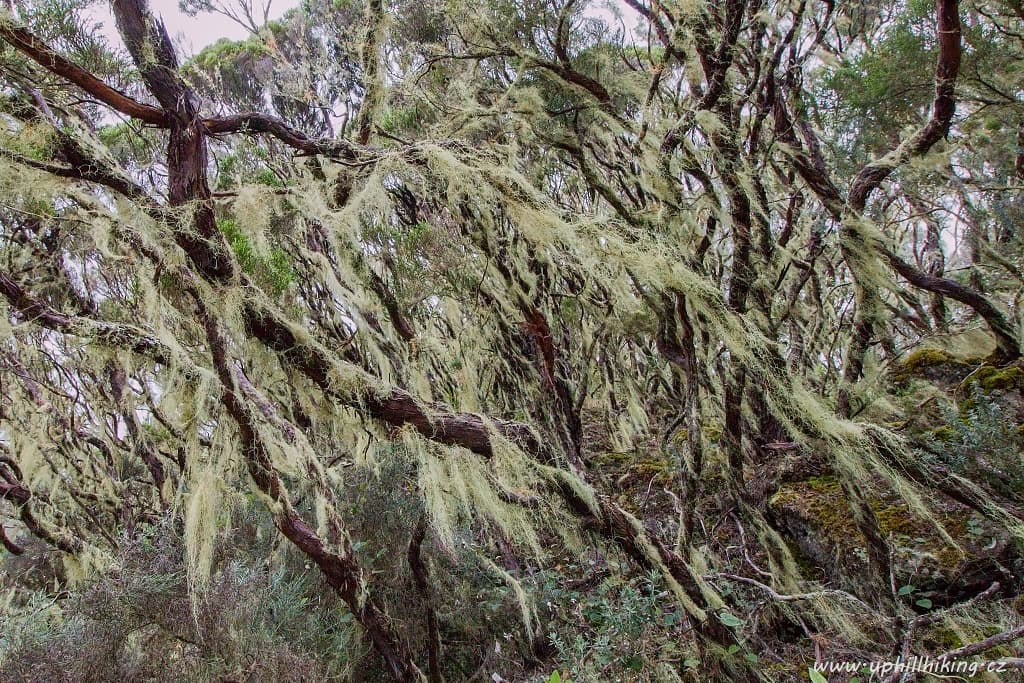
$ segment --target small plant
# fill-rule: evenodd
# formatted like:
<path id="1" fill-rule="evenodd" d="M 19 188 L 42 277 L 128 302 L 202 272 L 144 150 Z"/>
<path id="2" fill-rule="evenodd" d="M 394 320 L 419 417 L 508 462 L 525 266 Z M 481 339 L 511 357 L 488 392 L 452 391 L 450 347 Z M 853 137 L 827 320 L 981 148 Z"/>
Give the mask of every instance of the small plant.
<path id="1" fill-rule="evenodd" d="M 589 592 L 566 591 L 559 587 L 555 577 L 551 577 L 542 586 L 554 618 L 549 630 L 549 639 L 557 654 L 557 661 L 579 678 L 586 680 L 637 680 L 637 673 L 654 669 L 655 663 L 666 658 L 679 659 L 671 636 L 683 621 L 676 607 L 667 610 L 655 576 L 647 576 L 630 581 L 606 580 Z M 577 625 L 565 634 L 557 627 L 560 615 L 566 615 L 565 621 Z M 582 621 L 584 629 L 577 628 Z"/>
<path id="2" fill-rule="evenodd" d="M 917 590 L 915 586 L 911 585 L 903 585 L 898 590 L 898 595 L 912 600 L 912 594 Z M 932 601 L 927 598 L 920 598 L 914 601 L 914 604 L 924 609 L 931 609 L 933 605 Z"/>
<path id="3" fill-rule="evenodd" d="M 245 680 L 332 681 L 347 670 L 353 627 L 342 617 L 349 612 L 313 605 L 319 598 L 316 582 L 278 567 L 271 567 L 223 537 L 208 588 L 193 602 L 186 580 L 182 546 L 164 525 L 131 541 L 108 570 L 59 602 L 42 591 L 26 593 L 0 613 L 5 626 L 0 635 L 0 679 L 29 681 L 54 680 Z"/>
<path id="4" fill-rule="evenodd" d="M 244 272 L 253 276 L 272 296 L 279 296 L 291 285 L 295 278 L 295 274 L 289 255 L 280 248 L 272 248 L 265 253 L 261 253 L 233 219 L 223 219 L 218 222 L 218 227 L 227 240 L 239 264 Z"/>
<path id="5" fill-rule="evenodd" d="M 987 484 L 1004 495 L 1017 500 L 1024 500 L 1024 461 L 1021 457 L 1021 436 L 1015 424 L 1007 418 L 1006 413 L 978 382 L 971 382 L 969 395 L 961 399 L 957 407 L 947 406 L 944 411 L 946 424 L 925 446 L 927 459 L 937 462 L 956 473 Z"/>

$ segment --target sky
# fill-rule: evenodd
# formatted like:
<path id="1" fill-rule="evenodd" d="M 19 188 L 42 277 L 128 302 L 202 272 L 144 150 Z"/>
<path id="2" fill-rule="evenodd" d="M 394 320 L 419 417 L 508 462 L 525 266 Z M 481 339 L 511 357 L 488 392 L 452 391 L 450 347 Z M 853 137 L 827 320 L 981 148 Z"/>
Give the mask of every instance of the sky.
<path id="1" fill-rule="evenodd" d="M 245 38 L 247 33 L 243 27 L 222 15 L 205 13 L 191 18 L 179 10 L 178 0 L 150 0 L 150 6 L 154 13 L 162 18 L 172 38 L 182 55 L 193 55 L 222 37 L 235 40 Z M 104 25 L 104 33 L 115 43 L 121 41 L 107 2 L 96 3 L 90 13 Z M 270 0 L 270 18 L 275 19 L 299 4 L 299 0 Z M 619 0 L 612 0 L 612 4 L 618 4 L 626 20 L 626 25 L 631 28 L 636 23 L 637 15 L 626 3 Z M 601 2 L 593 2 L 592 9 L 595 14 L 611 19 L 611 12 L 600 8 Z M 261 0 L 253 0 L 253 4 L 262 6 Z M 222 0 L 234 5 L 238 0 Z"/>
<path id="2" fill-rule="evenodd" d="M 235 40 L 246 37 L 247 31 L 241 26 L 220 14 L 203 13 L 191 18 L 179 10 L 178 0 L 150 0 L 150 7 L 155 14 L 163 19 L 169 33 L 181 52 L 186 55 L 193 55 L 208 45 L 223 37 Z M 114 42 L 120 41 L 114 20 L 110 12 L 109 3 L 96 3 L 90 14 L 104 24 L 104 33 Z M 299 4 L 299 0 L 271 0 L 270 19 L 277 19 L 288 10 Z M 261 4 L 256 0 L 255 4 Z"/>

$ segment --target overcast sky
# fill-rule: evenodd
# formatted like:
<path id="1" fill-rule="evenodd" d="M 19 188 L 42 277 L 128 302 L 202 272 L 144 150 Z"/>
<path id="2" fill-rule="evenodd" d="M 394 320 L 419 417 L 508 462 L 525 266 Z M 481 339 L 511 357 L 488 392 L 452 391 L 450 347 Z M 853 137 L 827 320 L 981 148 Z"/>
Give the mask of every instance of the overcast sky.
<path id="1" fill-rule="evenodd" d="M 183 56 L 191 56 L 217 40 L 224 37 L 236 40 L 246 37 L 247 33 L 243 27 L 228 18 L 218 14 L 204 13 L 191 18 L 179 10 L 178 0 L 150 0 L 150 6 L 154 13 L 162 18 L 172 38 Z M 89 13 L 104 25 L 104 31 L 113 43 L 120 42 L 115 22 L 110 12 L 109 3 L 101 2 L 94 5 Z M 300 0 L 272 0 L 270 7 L 270 19 L 276 19 L 298 4 Z M 623 0 L 611 0 L 610 4 L 617 4 L 624 17 L 627 28 L 631 29 L 635 26 L 638 16 Z M 611 12 L 600 7 L 603 3 L 599 1 L 592 3 L 590 11 L 611 21 Z M 259 0 L 253 4 L 260 5 Z"/>
<path id="2" fill-rule="evenodd" d="M 220 38 L 241 39 L 248 34 L 242 26 L 219 14 L 204 13 L 191 18 L 178 9 L 178 0 L 150 0 L 150 6 L 154 13 L 162 18 L 172 38 L 184 55 L 192 55 Z M 105 33 L 115 42 L 120 42 L 115 23 L 109 8 L 109 3 L 97 3 L 91 12 L 96 19 L 104 24 Z M 277 19 L 289 9 L 297 5 L 300 0 L 272 0 L 270 18 Z"/>

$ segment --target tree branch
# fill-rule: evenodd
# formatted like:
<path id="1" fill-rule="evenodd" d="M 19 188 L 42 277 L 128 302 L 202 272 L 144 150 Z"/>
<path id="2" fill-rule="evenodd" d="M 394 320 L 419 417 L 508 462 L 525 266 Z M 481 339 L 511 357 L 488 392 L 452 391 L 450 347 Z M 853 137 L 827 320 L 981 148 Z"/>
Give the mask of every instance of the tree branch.
<path id="1" fill-rule="evenodd" d="M 935 75 L 935 97 L 930 118 L 926 125 L 907 141 L 881 159 L 869 163 L 860 172 L 852 184 L 848 199 L 849 205 L 858 214 L 862 213 L 870 194 L 898 167 L 911 158 L 927 153 L 935 143 L 947 135 L 955 112 L 955 85 L 961 61 L 961 27 L 958 12 L 958 0 L 936 0 L 937 27 L 936 32 L 939 51 Z"/>
<path id="2" fill-rule="evenodd" d="M 319 155 L 351 161 L 358 161 L 357 146 L 343 140 L 314 140 L 302 132 L 292 127 L 280 118 L 265 114 L 251 112 L 240 114 L 204 119 L 203 124 L 208 134 L 214 135 L 239 132 L 244 133 L 264 133 L 272 135 L 290 147 L 309 155 Z"/>
<path id="3" fill-rule="evenodd" d="M 8 20 L 0 20 L 0 36 L 13 47 L 27 56 L 50 72 L 78 86 L 98 100 L 118 111 L 131 117 L 153 125 L 165 127 L 169 124 L 166 112 L 159 108 L 141 103 L 107 84 L 84 69 L 56 52 L 25 29 L 14 25 Z"/>

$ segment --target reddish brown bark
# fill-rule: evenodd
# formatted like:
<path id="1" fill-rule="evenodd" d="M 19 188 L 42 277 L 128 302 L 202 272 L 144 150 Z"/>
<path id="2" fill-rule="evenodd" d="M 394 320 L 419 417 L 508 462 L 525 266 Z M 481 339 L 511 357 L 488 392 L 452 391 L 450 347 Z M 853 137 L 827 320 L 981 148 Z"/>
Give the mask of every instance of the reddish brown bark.
<path id="1" fill-rule="evenodd" d="M 158 126 L 165 126 L 167 122 L 167 115 L 162 109 L 141 103 L 107 84 L 86 70 L 60 55 L 26 30 L 9 23 L 0 21 L 0 37 L 51 72 L 80 87 L 92 96 L 116 110 L 135 119 Z"/>
<path id="2" fill-rule="evenodd" d="M 441 673 L 439 657 L 440 649 L 440 639 L 438 623 L 434 602 L 433 593 L 428 570 L 422 556 L 422 546 L 425 540 L 427 527 L 426 516 L 422 514 L 412 534 L 407 555 L 414 582 L 417 589 L 423 597 L 425 605 L 427 633 L 428 677 L 429 683 L 442 683 L 443 677 Z"/>
<path id="3" fill-rule="evenodd" d="M 912 157 L 923 155 L 948 134 L 955 111 L 955 85 L 960 66 L 962 53 L 961 42 L 961 26 L 959 16 L 959 0 L 936 0 L 936 38 L 939 48 L 935 74 L 935 96 L 929 121 L 911 139 L 901 154 L 896 164 L 887 162 L 873 162 L 866 165 L 852 183 L 848 198 L 849 206 L 858 214 L 862 213 L 870 194 L 896 169 L 897 165 Z"/>

